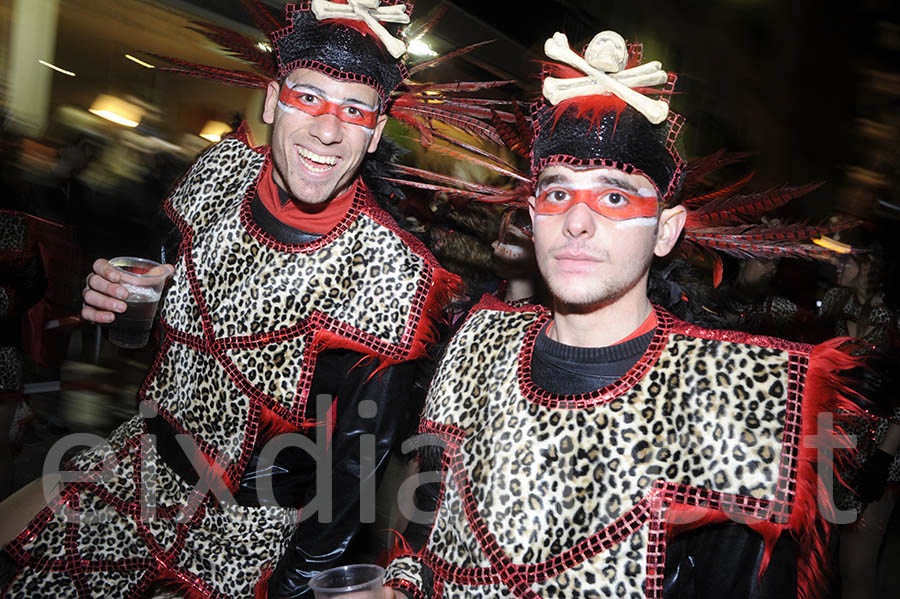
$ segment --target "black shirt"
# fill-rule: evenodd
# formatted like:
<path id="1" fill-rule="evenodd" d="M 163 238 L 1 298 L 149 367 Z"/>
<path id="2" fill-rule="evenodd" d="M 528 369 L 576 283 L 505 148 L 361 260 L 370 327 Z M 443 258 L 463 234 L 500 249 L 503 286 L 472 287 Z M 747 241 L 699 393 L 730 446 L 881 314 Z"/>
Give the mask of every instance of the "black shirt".
<path id="1" fill-rule="evenodd" d="M 541 330 L 535 342 L 531 364 L 532 378 L 537 387 L 555 394 L 567 394 L 571 395 L 589 393 L 613 383 L 626 374 L 645 353 L 656 329 L 627 341 L 607 347 L 577 347 L 563 344 L 553 340 L 547 335 L 548 322 Z"/>

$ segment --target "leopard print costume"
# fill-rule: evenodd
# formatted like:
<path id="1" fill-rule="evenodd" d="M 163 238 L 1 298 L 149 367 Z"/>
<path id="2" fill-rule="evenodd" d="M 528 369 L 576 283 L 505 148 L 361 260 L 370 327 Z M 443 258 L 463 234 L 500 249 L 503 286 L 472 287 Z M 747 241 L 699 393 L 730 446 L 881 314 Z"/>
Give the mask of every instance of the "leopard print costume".
<path id="1" fill-rule="evenodd" d="M 169 197 L 165 209 L 184 235 L 174 277 L 160 310 L 163 345 L 139 393 L 143 410 L 162 415 L 177 431 L 188 433 L 229 489 L 235 489 L 267 418 L 303 430 L 308 393 L 318 352 L 327 347 L 351 348 L 390 363 L 415 359 L 423 352 L 433 315 L 443 307 L 455 278 L 441 269 L 423 246 L 400 230 L 375 203 L 359 180 L 349 214 L 328 234 L 307 244 L 280 244 L 251 220 L 250 205 L 257 185 L 270 160 L 268 148 L 251 148 L 242 134 L 222 141 L 199 158 Z M 189 486 L 157 457 L 140 414 L 118 428 L 108 442 L 79 454 L 67 468 L 77 472 L 76 481 L 65 484 L 55 499 L 6 550 L 21 564 L 7 597 L 139 597 L 156 578 L 175 579 L 190 587 L 192 595 L 217 598 L 252 596 L 281 556 L 295 527 L 296 509 L 225 505 L 206 489 Z M 147 476 L 153 481 L 155 508 L 147 515 Z M 99 525 L 71 519 L 79 511 L 103 520 Z"/>
<path id="2" fill-rule="evenodd" d="M 860 470 L 884 439 L 890 423 L 900 424 L 900 406 L 896 406 L 888 419 L 873 414 L 866 418 L 852 421 L 846 432 L 856 436 L 859 451 L 855 455 L 855 466 L 847 476 L 848 488 L 841 487 L 836 490 L 836 503 L 840 509 L 861 511 L 866 507 L 856 494 L 849 490 L 858 487 Z M 871 309 L 866 319 L 868 323 L 867 331 L 859 340 L 859 353 L 888 352 L 900 341 L 900 316 L 882 303 Z M 851 289 L 836 287 L 829 290 L 823 298 L 820 314 L 834 319 L 834 335 L 849 336 L 848 322 L 858 322 L 863 319 L 865 309 L 859 303 Z M 900 453 L 897 453 L 889 466 L 887 481 L 893 493 L 900 493 Z"/>
<path id="3" fill-rule="evenodd" d="M 667 521 L 695 506 L 717 514 L 761 519 L 780 530 L 795 526 L 794 512 L 800 513 L 798 478 L 811 475 L 802 465 L 801 449 L 803 392 L 812 347 L 730 331 L 711 331 L 681 322 L 657 308 L 658 327 L 646 353 L 626 375 L 606 388 L 578 396 L 553 395 L 534 386 L 529 367 L 535 338 L 550 316 L 542 307 L 511 308 L 490 300 L 474 311 L 450 344 L 430 389 L 420 430 L 443 449 L 441 494 L 429 537 L 421 551 L 394 558 L 386 574 L 389 585 L 419 598 L 662 597 Z"/>

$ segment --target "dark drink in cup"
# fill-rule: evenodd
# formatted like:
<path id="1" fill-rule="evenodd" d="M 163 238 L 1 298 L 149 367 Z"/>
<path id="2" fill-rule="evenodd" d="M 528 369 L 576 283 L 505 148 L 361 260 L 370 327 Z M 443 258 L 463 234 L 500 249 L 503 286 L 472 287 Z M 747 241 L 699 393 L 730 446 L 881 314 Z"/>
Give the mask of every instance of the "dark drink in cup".
<path id="1" fill-rule="evenodd" d="M 121 257 L 110 260 L 110 265 L 116 268 L 120 275 L 119 284 L 128 289 L 129 295 L 125 300 L 127 311 L 116 315 L 115 319 L 109 327 L 109 341 L 119 347 L 130 349 L 143 348 L 148 342 L 158 304 L 166 277 L 160 264 L 150 260 L 130 257 Z"/>
<path id="2" fill-rule="evenodd" d="M 129 288 L 129 295 L 126 300 L 126 312 L 117 315 L 114 322 L 109 331 L 109 341 L 119 347 L 131 349 L 144 347 L 148 342 L 158 304 L 160 293 L 151 288 L 140 288 L 125 284 L 126 288 Z"/>

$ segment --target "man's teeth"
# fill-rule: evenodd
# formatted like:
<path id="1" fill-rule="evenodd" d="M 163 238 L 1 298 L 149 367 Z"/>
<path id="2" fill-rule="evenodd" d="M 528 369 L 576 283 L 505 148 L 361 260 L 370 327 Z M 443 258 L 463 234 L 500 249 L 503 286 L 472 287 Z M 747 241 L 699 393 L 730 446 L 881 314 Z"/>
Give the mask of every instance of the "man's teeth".
<path id="1" fill-rule="evenodd" d="M 313 165 L 309 165 L 312 170 L 318 170 L 325 171 L 336 164 L 338 161 L 338 157 L 334 156 L 325 156 L 319 155 L 304 148 L 298 146 L 297 150 L 299 155 L 303 158 L 318 165 L 324 166 L 324 168 L 316 169 Z"/>

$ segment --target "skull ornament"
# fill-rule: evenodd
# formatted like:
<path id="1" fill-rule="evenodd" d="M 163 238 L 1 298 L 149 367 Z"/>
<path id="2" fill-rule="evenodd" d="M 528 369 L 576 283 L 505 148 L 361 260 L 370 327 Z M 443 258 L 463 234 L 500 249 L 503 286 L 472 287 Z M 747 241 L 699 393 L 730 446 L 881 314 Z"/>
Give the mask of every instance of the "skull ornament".
<path id="1" fill-rule="evenodd" d="M 628 58 L 627 46 L 623 37 L 614 31 L 607 30 L 599 33 L 589 43 L 585 52 L 585 59 L 588 64 L 607 73 L 616 73 L 621 71 L 625 68 Z"/>

